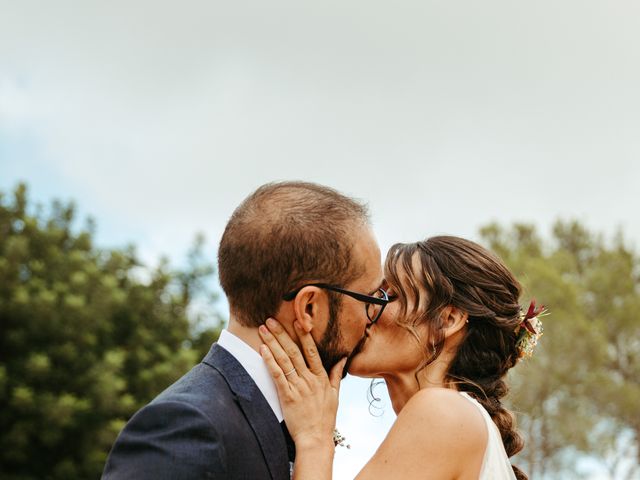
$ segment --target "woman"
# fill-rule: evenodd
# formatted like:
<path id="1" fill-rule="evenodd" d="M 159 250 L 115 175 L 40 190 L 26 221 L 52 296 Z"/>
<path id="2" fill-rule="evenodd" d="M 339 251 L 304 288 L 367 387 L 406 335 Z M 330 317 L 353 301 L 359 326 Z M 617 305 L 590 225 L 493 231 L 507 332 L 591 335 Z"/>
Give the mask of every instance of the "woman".
<path id="1" fill-rule="evenodd" d="M 504 377 L 523 355 L 530 352 L 542 331 L 534 304 L 524 313 L 518 302 L 521 290 L 519 283 L 499 259 L 478 244 L 456 237 L 442 236 L 411 244 L 396 244 L 388 252 L 385 267 L 385 286 L 390 302 L 376 323 L 368 326 L 366 338 L 352 358 L 347 371 L 356 376 L 385 379 L 397 419 L 381 446 L 359 474 L 358 479 L 400 478 L 408 479 L 527 479 L 526 475 L 510 463 L 508 458 L 523 449 L 523 441 L 515 429 L 513 415 L 500 403 L 507 390 Z M 338 400 L 338 387 L 345 361 L 338 362 L 328 378 L 319 360 L 311 335 L 295 325 L 308 365 L 293 342 L 274 320 L 260 329 L 264 343 L 261 353 L 275 381 L 287 424 L 297 450 L 294 476 L 297 480 L 331 478 L 334 445 L 332 437 Z"/>

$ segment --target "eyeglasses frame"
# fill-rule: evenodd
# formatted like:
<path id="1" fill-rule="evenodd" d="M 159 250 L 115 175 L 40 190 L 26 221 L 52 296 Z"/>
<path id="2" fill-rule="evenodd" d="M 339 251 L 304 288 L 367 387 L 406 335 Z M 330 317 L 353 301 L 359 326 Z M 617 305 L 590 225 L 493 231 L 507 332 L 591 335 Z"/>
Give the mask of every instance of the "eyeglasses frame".
<path id="1" fill-rule="evenodd" d="M 325 283 L 313 283 L 303 285 L 294 290 L 287 293 L 281 298 L 286 301 L 292 301 L 303 288 L 310 286 L 316 287 L 327 290 L 343 294 L 355 299 L 365 304 L 365 311 L 368 319 L 371 325 L 375 324 L 379 319 L 386 306 L 390 301 L 387 292 L 381 287 L 376 290 L 382 292 L 384 298 L 380 298 L 365 294 L 348 290 L 341 287 Z M 381 307 L 374 319 L 369 318 L 369 315 L 367 307 L 370 304 L 380 305 Z"/>

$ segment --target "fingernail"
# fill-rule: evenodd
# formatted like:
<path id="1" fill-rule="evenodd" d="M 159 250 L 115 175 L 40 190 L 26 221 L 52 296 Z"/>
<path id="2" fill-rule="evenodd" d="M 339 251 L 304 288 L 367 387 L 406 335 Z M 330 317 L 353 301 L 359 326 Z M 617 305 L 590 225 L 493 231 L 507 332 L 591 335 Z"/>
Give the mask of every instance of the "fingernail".
<path id="1" fill-rule="evenodd" d="M 274 319 L 270 318 L 266 320 L 266 322 L 269 327 L 274 327 L 278 324 L 277 323 Z"/>
<path id="2" fill-rule="evenodd" d="M 268 334 L 268 330 L 267 329 L 264 325 L 260 325 L 259 328 L 260 333 L 264 334 L 264 335 Z"/>

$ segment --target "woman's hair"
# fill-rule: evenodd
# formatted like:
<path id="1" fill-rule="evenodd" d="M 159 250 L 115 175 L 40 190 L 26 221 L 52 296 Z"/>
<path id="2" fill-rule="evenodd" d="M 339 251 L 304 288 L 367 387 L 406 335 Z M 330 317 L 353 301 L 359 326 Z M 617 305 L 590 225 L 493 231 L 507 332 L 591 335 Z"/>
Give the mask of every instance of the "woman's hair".
<path id="1" fill-rule="evenodd" d="M 509 458 L 523 449 L 524 441 L 515 428 L 514 415 L 502 405 L 501 400 L 509 391 L 504 379 L 508 370 L 515 365 L 519 355 L 515 330 L 521 321 L 521 308 L 518 301 L 521 291 L 520 284 L 499 258 L 478 244 L 461 238 L 449 236 L 436 236 L 417 243 L 393 245 L 388 253 L 385 268 L 385 276 L 390 286 L 399 293 L 402 308 L 397 322 L 420 340 L 416 327 L 426 325 L 429 340 L 425 348 L 426 358 L 420 369 L 435 361 L 442 352 L 444 345 L 444 327 L 443 308 L 453 306 L 468 314 L 468 322 L 465 334 L 449 367 L 445 381 L 467 392 L 483 405 L 499 429 L 506 452 Z M 521 480 L 529 477 L 513 465 L 515 476 Z M 413 308 L 408 312 L 407 298 L 413 299 Z"/>

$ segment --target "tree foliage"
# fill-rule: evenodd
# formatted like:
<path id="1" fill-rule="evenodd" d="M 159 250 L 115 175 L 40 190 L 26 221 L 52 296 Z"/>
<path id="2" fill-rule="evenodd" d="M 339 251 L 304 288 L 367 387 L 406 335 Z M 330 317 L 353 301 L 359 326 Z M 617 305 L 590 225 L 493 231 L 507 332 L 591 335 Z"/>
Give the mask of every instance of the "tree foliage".
<path id="1" fill-rule="evenodd" d="M 115 437 L 131 414 L 189 369 L 203 356 L 219 332 L 212 313 L 214 303 L 209 282 L 213 269 L 203 253 L 203 239 L 198 236 L 183 268 L 175 271 L 165 259 L 154 268 L 142 266 L 133 248 L 103 249 L 94 245 L 93 224 L 77 229 L 75 206 L 54 201 L 49 211 L 29 205 L 25 185 L 19 185 L 10 197 L 0 193 L 0 477 L 10 479 L 53 479 L 98 478 Z M 510 400 L 528 444 L 516 460 L 535 479 L 584 477 L 586 472 L 581 458 L 594 458 L 609 469 L 611 479 L 638 478 L 640 456 L 640 257 L 620 236 L 607 240 L 576 222 L 557 222 L 549 238 L 542 238 L 531 225 L 517 224 L 507 228 L 492 223 L 481 230 L 482 241 L 504 259 L 525 286 L 524 301 L 533 294 L 550 309 L 543 336 L 534 356 L 518 365 L 511 376 L 512 392 Z"/>
<path id="2" fill-rule="evenodd" d="M 545 332 L 534 356 L 515 368 L 512 377 L 512 405 L 519 415 L 527 444 L 518 461 L 523 463 L 532 478 L 585 478 L 583 458 L 597 459 L 608 468 L 612 479 L 636 478 L 639 473 L 640 413 L 640 258 L 620 235 L 608 242 L 576 222 L 557 222 L 553 228 L 551 238 L 543 241 L 532 226 L 518 224 L 506 229 L 495 224 L 486 226 L 481 232 L 484 242 L 507 262 L 525 286 L 525 299 L 533 294 L 548 306 L 550 314 L 545 320 Z"/>
<path id="3" fill-rule="evenodd" d="M 205 329 L 193 319 L 212 307 L 213 300 L 206 281 L 213 273 L 213 268 L 205 262 L 202 253 L 203 238 L 197 239 L 185 269 L 173 271 L 165 259 L 154 269 L 147 269 L 138 261 L 134 248 L 100 249 L 94 245 L 93 225 L 89 221 L 85 228 L 75 229 L 75 207 L 54 201 L 49 212 L 29 206 L 25 185 L 19 185 L 10 199 L 0 193 L 0 471 L 3 479 L 66 479 L 99 477 L 109 450 L 116 436 L 130 415 L 183 374 L 202 357 L 217 335 L 216 326 Z"/>

